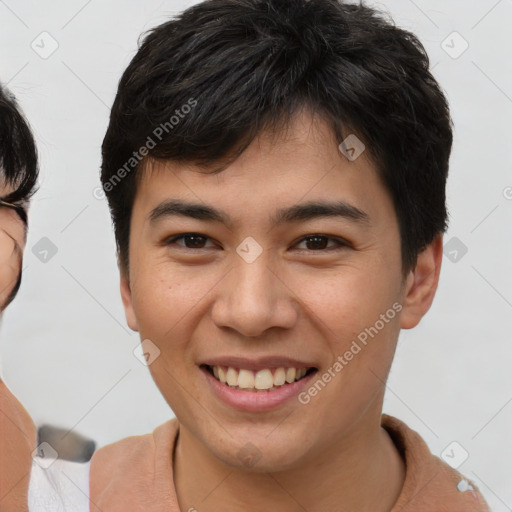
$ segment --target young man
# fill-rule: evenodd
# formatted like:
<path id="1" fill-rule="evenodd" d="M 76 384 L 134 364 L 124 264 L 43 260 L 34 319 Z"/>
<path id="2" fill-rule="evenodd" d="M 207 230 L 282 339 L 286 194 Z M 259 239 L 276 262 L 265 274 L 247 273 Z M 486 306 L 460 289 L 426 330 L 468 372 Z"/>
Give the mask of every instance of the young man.
<path id="1" fill-rule="evenodd" d="M 91 499 L 99 509 L 168 510 L 310 510 L 486 510 L 476 487 L 431 454 L 419 436 L 398 420 L 381 414 L 384 392 L 400 329 L 414 328 L 429 309 L 437 287 L 442 257 L 442 235 L 446 228 L 445 186 L 452 140 L 451 122 L 445 97 L 429 71 L 428 56 L 415 36 L 398 28 L 370 8 L 327 0 L 216 0 L 192 6 L 178 18 L 156 28 L 147 37 L 121 79 L 103 146 L 102 181 L 114 219 L 121 274 L 121 292 L 129 326 L 139 332 L 152 376 L 177 418 L 148 437 L 125 440 L 99 451 L 92 459 Z"/>
<path id="2" fill-rule="evenodd" d="M 431 454 L 420 436 L 399 420 L 381 413 L 385 386 L 400 330 L 415 327 L 430 308 L 437 287 L 442 257 L 442 235 L 446 228 L 445 188 L 452 137 L 447 101 L 428 69 L 428 59 L 419 41 L 367 7 L 328 0 L 211 0 L 196 5 L 149 33 L 122 77 L 103 144 L 102 182 L 112 213 L 118 249 L 122 298 L 129 326 L 140 333 L 144 355 L 155 382 L 177 417 L 148 435 L 128 438 L 97 450 L 88 469 L 90 511 L 230 511 L 271 509 L 287 511 L 488 511 L 475 485 Z M 38 487 L 31 495 L 48 501 L 60 492 Z M 51 468 L 54 488 L 69 480 L 65 467 L 60 473 Z"/>

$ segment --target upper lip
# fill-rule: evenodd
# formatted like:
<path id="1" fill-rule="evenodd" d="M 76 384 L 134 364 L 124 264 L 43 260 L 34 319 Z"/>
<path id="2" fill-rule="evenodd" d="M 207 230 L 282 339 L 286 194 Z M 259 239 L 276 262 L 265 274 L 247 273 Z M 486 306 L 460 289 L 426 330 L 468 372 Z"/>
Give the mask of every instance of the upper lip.
<path id="1" fill-rule="evenodd" d="M 240 369 L 254 370 L 256 371 L 269 368 L 277 368 L 281 367 L 288 368 L 306 368 L 317 367 L 314 363 L 291 359 L 292 358 L 277 356 L 268 356 L 250 359 L 246 358 L 230 356 L 218 356 L 203 360 L 198 365 L 203 365 L 229 367 Z"/>

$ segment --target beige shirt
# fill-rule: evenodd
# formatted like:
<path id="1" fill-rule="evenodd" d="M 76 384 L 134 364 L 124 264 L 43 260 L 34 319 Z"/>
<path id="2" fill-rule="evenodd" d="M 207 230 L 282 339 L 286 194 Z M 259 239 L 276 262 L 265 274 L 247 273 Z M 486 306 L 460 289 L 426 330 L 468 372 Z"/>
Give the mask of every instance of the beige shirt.
<path id="1" fill-rule="evenodd" d="M 39 508 L 35 507 L 29 512 L 65 510 L 71 512 L 87 509 L 87 496 L 89 500 L 89 512 L 180 512 L 173 477 L 172 459 L 179 433 L 179 421 L 175 418 L 159 426 L 150 434 L 129 437 L 99 449 L 94 454 L 89 464 L 82 466 L 82 471 L 74 474 L 86 474 L 81 485 L 70 485 L 70 477 L 77 468 L 66 461 L 53 465 L 51 471 L 46 473 L 33 463 L 31 455 L 36 446 L 36 428 L 26 411 L 0 380 L 0 512 L 24 512 L 28 511 L 29 477 L 32 473 L 31 481 L 32 499 L 31 503 L 40 503 Z M 391 512 L 490 512 L 476 485 L 430 452 L 429 448 L 419 435 L 398 419 L 384 414 L 382 418 L 382 426 L 387 430 L 405 462 L 406 468 L 405 482 L 399 497 Z M 54 505 L 48 508 L 43 503 L 62 503 L 57 509 Z M 76 499 L 72 496 L 57 496 L 63 492 L 75 493 Z M 77 508 L 67 504 L 79 502 L 83 504 Z M 44 487 L 37 487 L 33 485 L 36 480 Z M 87 475 L 89 479 L 89 497 L 87 493 Z M 44 497 L 47 490 L 49 498 Z"/>
<path id="2" fill-rule="evenodd" d="M 102 448 L 95 453 L 91 462 L 91 500 L 98 508 L 91 507 L 91 512 L 118 512 L 122 511 L 145 512 L 180 512 L 173 482 L 172 458 L 179 432 L 179 423 L 175 418 L 154 429 L 152 434 L 130 437 Z M 474 483 L 468 480 L 437 457 L 432 455 L 427 445 L 419 435 L 398 419 L 384 414 L 382 418 L 382 426 L 387 430 L 405 461 L 406 475 L 403 489 L 391 512 L 488 512 L 489 509 Z"/>

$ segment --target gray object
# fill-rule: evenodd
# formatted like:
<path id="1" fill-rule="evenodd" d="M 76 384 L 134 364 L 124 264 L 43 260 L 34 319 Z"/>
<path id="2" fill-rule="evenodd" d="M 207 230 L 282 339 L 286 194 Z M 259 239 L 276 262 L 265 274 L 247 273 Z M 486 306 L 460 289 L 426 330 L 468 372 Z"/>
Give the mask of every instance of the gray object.
<path id="1" fill-rule="evenodd" d="M 49 425 L 43 424 L 38 429 L 38 439 L 37 443 L 39 447 L 43 443 L 48 443 L 57 453 L 59 459 L 77 462 L 87 462 L 91 459 L 96 447 L 96 442 L 75 432 Z"/>

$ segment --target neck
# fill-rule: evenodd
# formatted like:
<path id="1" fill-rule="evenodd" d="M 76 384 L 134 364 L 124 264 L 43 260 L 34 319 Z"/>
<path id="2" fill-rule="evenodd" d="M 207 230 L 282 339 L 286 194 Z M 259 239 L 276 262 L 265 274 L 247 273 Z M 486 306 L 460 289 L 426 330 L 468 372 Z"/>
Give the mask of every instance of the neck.
<path id="1" fill-rule="evenodd" d="M 192 434 L 181 424 L 174 459 L 174 478 L 180 510 L 187 511 L 211 512 L 221 510 L 225 512 L 265 510 L 284 510 L 292 512 L 318 512 L 323 510 L 389 512 L 398 499 L 405 477 L 405 465 L 388 434 L 380 425 L 380 408 L 378 414 L 369 412 L 358 421 L 349 432 L 329 446 L 328 453 L 315 453 L 292 469 L 279 472 L 257 472 L 225 465 L 204 448 Z"/>

